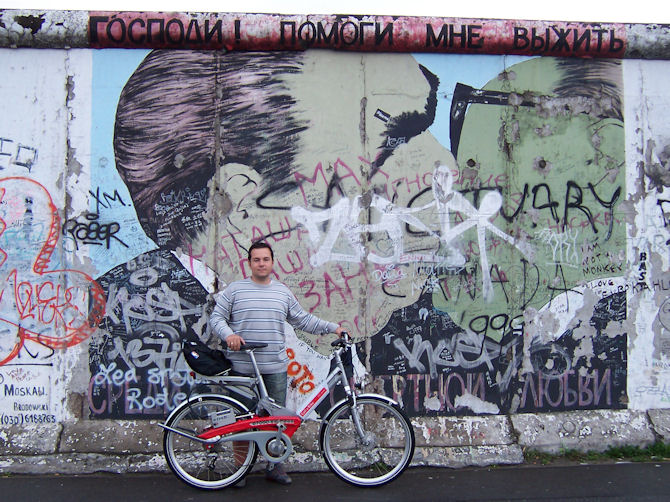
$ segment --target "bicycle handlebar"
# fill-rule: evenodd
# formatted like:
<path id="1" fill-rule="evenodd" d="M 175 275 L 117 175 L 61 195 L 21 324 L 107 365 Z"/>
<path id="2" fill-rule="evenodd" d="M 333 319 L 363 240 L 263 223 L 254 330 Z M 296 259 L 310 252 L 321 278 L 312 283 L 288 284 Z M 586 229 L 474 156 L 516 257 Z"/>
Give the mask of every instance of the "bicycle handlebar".
<path id="1" fill-rule="evenodd" d="M 333 347 L 344 347 L 351 343 L 351 338 L 348 332 L 343 331 L 340 338 L 339 338 L 331 343 L 332 348 Z"/>
<path id="2" fill-rule="evenodd" d="M 331 347 L 344 347 L 351 343 L 351 338 L 348 332 L 342 331 L 341 337 L 331 343 Z M 269 346 L 267 343 L 253 342 L 245 342 L 240 348 L 240 350 L 252 350 Z M 223 340 L 219 343 L 221 343 L 223 350 L 227 349 L 227 344 L 225 340 Z"/>
<path id="3" fill-rule="evenodd" d="M 267 347 L 268 345 L 267 343 L 255 342 L 245 342 L 240 348 L 240 350 L 253 350 L 255 349 Z M 227 344 L 225 340 L 223 340 L 220 342 L 223 348 L 223 349 L 227 349 Z"/>

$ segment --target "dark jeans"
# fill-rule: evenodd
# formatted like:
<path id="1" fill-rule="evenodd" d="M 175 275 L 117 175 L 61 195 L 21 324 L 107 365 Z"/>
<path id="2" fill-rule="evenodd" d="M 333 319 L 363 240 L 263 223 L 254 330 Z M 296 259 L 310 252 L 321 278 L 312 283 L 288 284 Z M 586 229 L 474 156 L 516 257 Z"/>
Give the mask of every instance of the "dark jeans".
<path id="1" fill-rule="evenodd" d="M 269 396 L 275 400 L 280 406 L 285 406 L 287 390 L 287 375 L 286 371 L 281 373 L 267 374 L 263 374 L 262 377 Z M 254 403 L 243 399 L 244 404 L 251 409 Z M 233 371 L 232 370 L 231 375 L 240 376 L 251 376 L 249 375 Z"/>

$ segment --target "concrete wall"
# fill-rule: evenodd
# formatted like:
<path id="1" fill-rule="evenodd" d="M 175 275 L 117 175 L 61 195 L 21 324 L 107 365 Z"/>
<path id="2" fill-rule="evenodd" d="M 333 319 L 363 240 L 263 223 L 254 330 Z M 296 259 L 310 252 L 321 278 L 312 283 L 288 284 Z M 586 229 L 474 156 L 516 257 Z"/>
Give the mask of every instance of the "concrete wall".
<path id="1" fill-rule="evenodd" d="M 178 348 L 181 338 L 197 336 L 215 343 L 207 324 L 214 291 L 249 273 L 245 251 L 251 241 L 266 240 L 276 249 L 276 278 L 288 284 L 306 309 L 346 327 L 359 341 L 358 377 L 374 389 L 398 400 L 418 426 L 425 449 L 418 462 L 449 465 L 444 447 L 513 446 L 510 459 L 518 459 L 523 446 L 556 448 L 605 423 L 597 438 L 617 438 L 624 425 L 641 433 L 622 436 L 642 445 L 664 436 L 663 409 L 670 407 L 669 190 L 670 129 L 667 125 L 669 62 L 663 61 L 440 54 L 358 54 L 318 51 L 274 53 L 64 49 L 1 49 L 0 180 L 0 445 L 5 470 L 30 462 L 20 455 L 129 453 L 118 444 L 120 437 L 153 437 L 147 419 L 162 419 L 194 386 Z M 327 372 L 329 339 L 288 330 L 290 403 L 300 401 Z M 449 433 L 465 414 L 467 423 L 488 423 L 487 432 Z M 573 425 L 549 431 L 554 420 Z M 146 451 L 158 450 L 158 443 L 147 440 Z M 537 440 L 543 426 L 552 439 Z"/>

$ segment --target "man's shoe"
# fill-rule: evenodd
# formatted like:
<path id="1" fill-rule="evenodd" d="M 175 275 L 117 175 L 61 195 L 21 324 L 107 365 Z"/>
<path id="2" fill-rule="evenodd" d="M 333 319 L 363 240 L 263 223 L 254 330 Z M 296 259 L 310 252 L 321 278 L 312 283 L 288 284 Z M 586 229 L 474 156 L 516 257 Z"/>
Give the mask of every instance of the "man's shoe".
<path id="1" fill-rule="evenodd" d="M 293 482 L 285 471 L 282 464 L 277 464 L 272 467 L 267 469 L 266 470 L 266 479 L 270 481 L 278 483 L 284 485 L 289 485 Z"/>

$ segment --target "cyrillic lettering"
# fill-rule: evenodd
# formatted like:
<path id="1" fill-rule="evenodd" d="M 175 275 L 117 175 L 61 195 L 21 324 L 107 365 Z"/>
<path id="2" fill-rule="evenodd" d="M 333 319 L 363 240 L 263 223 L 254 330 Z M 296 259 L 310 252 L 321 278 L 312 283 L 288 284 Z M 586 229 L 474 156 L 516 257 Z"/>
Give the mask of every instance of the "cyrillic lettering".
<path id="1" fill-rule="evenodd" d="M 563 49 L 570 52 L 570 47 L 567 38 L 569 34 L 569 30 L 561 28 L 557 30 L 556 26 L 551 28 L 557 36 L 558 39 L 552 48 L 552 51 L 559 51 Z"/>
<path id="2" fill-rule="evenodd" d="M 456 32 L 453 24 L 449 24 L 449 46 L 452 47 L 454 46 L 454 42 L 457 37 L 460 39 L 460 47 L 464 49 L 466 42 L 466 25 L 461 25 L 460 32 Z"/>
<path id="3" fill-rule="evenodd" d="M 317 43 L 325 42 L 327 44 L 331 44 L 331 37 L 333 40 L 333 44 L 337 44 L 339 40 L 339 34 L 338 29 L 339 27 L 337 22 L 332 24 L 330 32 L 327 36 L 324 27 L 321 22 L 318 22 L 316 26 L 317 30 Z"/>
<path id="4" fill-rule="evenodd" d="M 577 392 L 569 388 L 568 381 L 568 376 L 574 374 L 574 370 L 570 370 L 562 375 L 563 382 L 564 400 L 564 404 L 566 408 L 573 406 L 577 403 L 578 397 Z"/>
<path id="5" fill-rule="evenodd" d="M 591 31 L 587 28 L 580 38 L 578 35 L 578 29 L 574 29 L 573 32 L 574 39 L 573 42 L 573 51 L 577 52 L 585 41 L 585 50 L 589 52 L 590 46 L 590 41 Z"/>
<path id="6" fill-rule="evenodd" d="M 133 28 L 135 24 L 139 24 L 143 29 L 146 26 L 144 20 L 139 18 L 135 18 L 128 25 L 128 37 L 130 41 L 136 44 L 140 44 L 143 43 L 146 37 L 144 32 L 140 37 L 136 39 L 133 33 Z"/>
<path id="7" fill-rule="evenodd" d="M 222 31 L 222 19 L 217 20 L 213 27 L 209 30 L 209 21 L 207 18 L 205 21 L 205 42 L 206 44 L 210 42 L 216 33 L 218 43 L 222 43 L 223 38 Z"/>
<path id="8" fill-rule="evenodd" d="M 414 184 L 414 182 L 417 186 L 417 192 L 421 190 L 421 186 L 419 176 L 417 173 L 415 180 L 407 180 L 408 190 L 409 192 L 411 184 Z"/>
<path id="9" fill-rule="evenodd" d="M 164 19 L 149 19 L 147 26 L 147 43 L 153 43 L 153 37 L 152 24 L 159 24 L 158 39 L 158 43 L 164 43 Z"/>
<path id="10" fill-rule="evenodd" d="M 280 21 L 280 44 L 286 44 L 285 33 L 285 27 L 290 26 L 291 30 L 291 38 L 290 45 L 295 45 L 296 41 L 296 23 L 293 21 Z"/>
<path id="11" fill-rule="evenodd" d="M 375 45 L 380 45 L 385 37 L 388 36 L 388 45 L 391 46 L 393 45 L 393 23 L 388 23 L 382 32 L 380 29 L 381 26 L 380 23 L 376 23 L 375 28 Z"/>
<path id="12" fill-rule="evenodd" d="M 549 379 L 545 380 L 544 386 L 544 393 L 547 402 L 551 407 L 555 408 L 561 405 L 563 398 L 564 390 L 562 377 L 557 379 Z M 559 388 L 557 394 L 557 400 L 552 400 L 550 395 L 550 391 L 549 387 L 552 382 L 558 382 Z"/>
<path id="13" fill-rule="evenodd" d="M 603 392 L 603 390 L 606 386 L 606 404 L 611 406 L 611 370 L 609 367 L 604 373 L 601 381 L 598 385 L 597 381 L 598 375 L 597 369 L 595 372 L 594 383 L 594 405 L 600 405 L 601 403 L 600 398 Z"/>
<path id="14" fill-rule="evenodd" d="M 344 45 L 353 45 L 357 41 L 358 37 L 358 26 L 353 22 L 349 21 L 340 26 L 340 39 Z M 351 28 L 347 30 L 347 26 L 351 26 Z M 353 31 L 353 36 L 351 32 L 351 31 Z"/>
<path id="15" fill-rule="evenodd" d="M 624 46 L 624 41 L 615 37 L 615 30 L 611 29 L 613 30 L 610 30 L 610 52 L 617 52 L 622 50 Z"/>
<path id="16" fill-rule="evenodd" d="M 113 41 L 119 43 L 123 42 L 125 38 L 126 34 L 126 26 L 124 20 L 120 18 L 114 18 L 107 24 L 107 28 L 106 30 L 108 38 Z M 119 23 L 121 32 L 121 36 L 118 40 L 114 38 L 112 28 L 115 23 Z"/>
<path id="17" fill-rule="evenodd" d="M 603 34 L 607 31 L 603 29 L 593 29 L 593 32 L 597 33 L 597 45 L 596 49 L 598 52 L 601 51 L 603 38 Z"/>
<path id="18" fill-rule="evenodd" d="M 443 25 L 441 29 L 438 37 L 436 38 L 433 28 L 431 24 L 426 24 L 426 47 L 429 47 L 432 43 L 434 47 L 439 47 L 441 40 L 443 45 L 446 45 L 447 33 L 447 25 Z"/>
<path id="19" fill-rule="evenodd" d="M 198 23 L 197 19 L 192 19 L 189 24 L 185 37 L 186 41 L 196 42 L 202 45 L 202 37 Z M 192 39 L 192 33 L 195 33 L 195 40 Z"/>
<path id="20" fill-rule="evenodd" d="M 315 25 L 310 21 L 301 24 L 298 30 L 298 40 L 302 41 L 310 45 L 313 44 L 316 39 L 317 34 L 317 30 Z M 309 29 L 309 38 L 305 38 L 303 35 L 305 27 Z"/>
<path id="21" fill-rule="evenodd" d="M 540 51 L 545 50 L 545 45 L 548 46 L 549 34 L 549 28 L 546 29 L 544 37 L 537 35 L 536 28 L 532 28 L 531 45 L 531 49 L 535 51 Z"/>
<path id="22" fill-rule="evenodd" d="M 515 27 L 514 32 L 513 47 L 516 49 L 525 49 L 530 46 L 530 41 L 528 38 L 528 29 L 523 27 Z"/>
<path id="23" fill-rule="evenodd" d="M 526 404 L 528 389 L 530 389 L 535 409 L 538 409 L 540 405 L 540 398 L 537 393 L 534 385 L 534 381 L 531 373 L 527 373 L 525 376 L 525 380 L 524 387 L 522 393 L 520 407 L 524 408 Z"/>
<path id="24" fill-rule="evenodd" d="M 166 38 L 168 42 L 179 45 L 183 44 L 185 32 L 183 24 L 181 20 L 173 18 L 167 22 L 165 30 Z M 175 40 L 171 35 L 171 26 L 176 24 L 179 34 L 179 38 Z"/>
<path id="25" fill-rule="evenodd" d="M 484 43 L 483 39 L 478 40 L 475 44 L 474 39 L 478 39 L 482 36 L 478 30 L 483 29 L 482 25 L 468 25 L 468 39 L 467 44 L 469 48 L 481 48 Z"/>
<path id="26" fill-rule="evenodd" d="M 366 26 L 373 26 L 373 23 L 369 22 L 361 22 L 359 26 L 360 26 L 360 31 L 359 44 L 363 46 L 364 40 L 364 30 Z"/>
<path id="27" fill-rule="evenodd" d="M 593 393 L 588 387 L 588 382 L 592 380 L 592 376 L 586 376 L 578 375 L 578 392 L 579 398 L 578 402 L 579 406 L 585 406 L 590 405 L 593 401 Z M 583 396 L 586 395 L 586 397 Z"/>
<path id="28" fill-rule="evenodd" d="M 99 41 L 98 34 L 98 30 L 97 25 L 100 23 L 104 23 L 108 22 L 109 18 L 108 16 L 91 16 L 89 19 L 89 35 L 91 43 L 95 43 Z"/>

